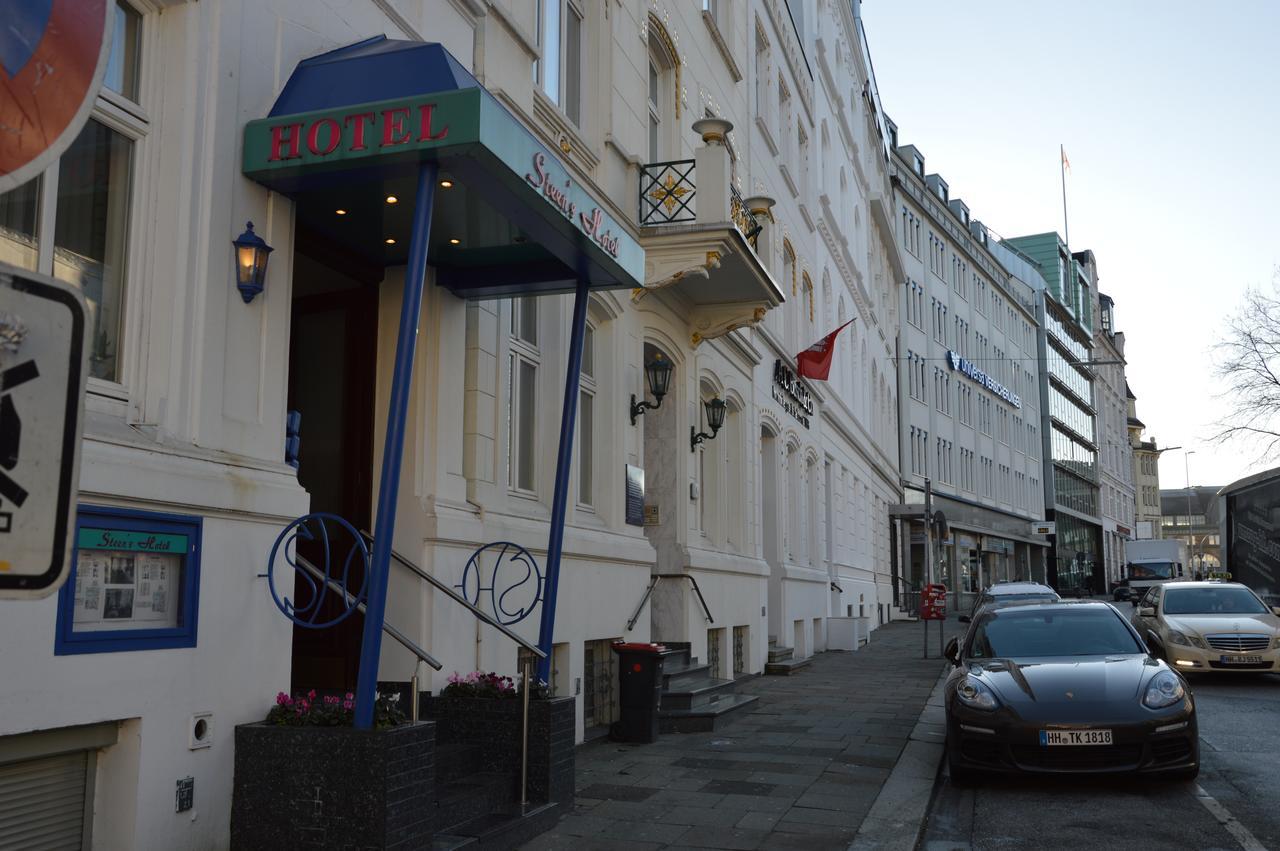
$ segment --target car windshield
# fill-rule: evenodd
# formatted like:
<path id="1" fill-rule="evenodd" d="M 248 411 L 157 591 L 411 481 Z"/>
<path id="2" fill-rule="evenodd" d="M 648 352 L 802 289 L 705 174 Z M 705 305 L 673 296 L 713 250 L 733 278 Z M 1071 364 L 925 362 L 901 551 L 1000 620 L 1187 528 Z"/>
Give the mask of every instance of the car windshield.
<path id="1" fill-rule="evenodd" d="M 1109 609 L 1093 608 L 1075 610 L 1021 611 L 1014 609 L 1004 609 L 992 612 L 977 624 L 971 636 L 968 655 L 972 658 L 1052 657 L 1140 653 L 1144 651 L 1116 613 Z"/>
<path id="2" fill-rule="evenodd" d="M 1268 610 L 1249 589 L 1237 587 L 1212 588 L 1166 589 L 1164 608 L 1165 614 L 1266 614 Z"/>

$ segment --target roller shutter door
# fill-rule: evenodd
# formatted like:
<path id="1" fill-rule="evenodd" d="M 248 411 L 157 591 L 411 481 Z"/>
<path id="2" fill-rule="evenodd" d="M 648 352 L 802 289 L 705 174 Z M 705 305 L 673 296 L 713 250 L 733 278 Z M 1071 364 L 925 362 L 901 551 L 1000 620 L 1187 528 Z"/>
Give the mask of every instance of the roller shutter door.
<path id="1" fill-rule="evenodd" d="M 57 851 L 82 848 L 89 758 L 86 750 L 0 765 L 0 851 Z"/>

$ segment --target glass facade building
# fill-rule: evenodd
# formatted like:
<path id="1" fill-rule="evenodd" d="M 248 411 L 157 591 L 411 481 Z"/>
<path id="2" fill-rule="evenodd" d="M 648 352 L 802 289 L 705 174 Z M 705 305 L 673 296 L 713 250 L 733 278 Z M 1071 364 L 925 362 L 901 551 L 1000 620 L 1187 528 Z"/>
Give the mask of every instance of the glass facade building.
<path id="1" fill-rule="evenodd" d="M 1093 374 L 1080 364 L 1094 360 L 1092 345 L 1096 292 L 1096 265 L 1091 251 L 1071 253 L 1056 232 L 1004 240 L 1003 245 L 1031 264 L 1045 281 L 1040 352 L 1044 365 L 1041 390 L 1044 412 L 1046 443 L 1045 463 L 1048 505 L 1046 513 L 1057 525 L 1049 561 L 1049 579 L 1060 591 L 1085 590 L 1100 592 L 1106 588 L 1099 492 L 1098 434 Z"/>

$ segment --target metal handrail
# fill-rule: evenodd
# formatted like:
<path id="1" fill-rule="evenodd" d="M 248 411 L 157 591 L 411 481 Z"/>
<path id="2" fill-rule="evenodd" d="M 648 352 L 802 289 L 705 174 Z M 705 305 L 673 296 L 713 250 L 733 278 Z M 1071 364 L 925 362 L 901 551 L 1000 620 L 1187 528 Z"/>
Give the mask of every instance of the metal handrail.
<path id="1" fill-rule="evenodd" d="M 331 589 L 344 595 L 348 604 L 355 603 L 357 609 L 363 614 L 367 608 L 365 602 L 356 602 L 357 598 L 341 585 L 299 554 L 295 553 L 298 564 L 314 577 L 323 582 Z M 383 621 L 382 630 L 398 642 L 421 660 L 436 670 L 441 670 L 444 666 L 426 651 L 410 639 L 399 630 Z"/>
<path id="2" fill-rule="evenodd" d="M 499 622 L 431 575 L 424 571 L 393 548 L 390 553 L 393 559 L 467 609 L 477 618 L 488 625 L 497 629 L 510 639 L 540 659 L 546 658 L 546 653 Z M 373 535 L 361 529 L 361 535 L 372 545 Z"/>
<path id="3" fill-rule="evenodd" d="M 714 619 L 711 614 L 695 577 L 687 573 L 670 573 L 666 574 L 654 574 L 638 606 L 628 623 L 626 628 L 629 632 L 638 620 L 641 612 L 659 581 L 664 578 L 671 578 L 675 579 L 684 578 L 690 581 L 703 609 L 708 623 L 714 623 Z"/>

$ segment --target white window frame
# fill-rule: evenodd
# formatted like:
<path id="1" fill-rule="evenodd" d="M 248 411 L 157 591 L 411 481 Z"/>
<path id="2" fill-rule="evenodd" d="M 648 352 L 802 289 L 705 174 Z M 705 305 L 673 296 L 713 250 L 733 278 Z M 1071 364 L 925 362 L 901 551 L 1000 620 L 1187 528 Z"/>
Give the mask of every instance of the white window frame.
<path id="1" fill-rule="evenodd" d="M 535 11 L 537 40 L 540 55 L 534 64 L 534 82 L 537 90 L 557 107 L 574 126 L 581 127 L 584 101 L 582 82 L 587 75 L 582 73 L 585 49 L 586 15 L 579 0 L 538 0 Z M 571 16 L 576 19 L 578 36 L 575 74 L 569 41 Z M 548 91 L 549 83 L 546 70 L 553 59 L 556 67 L 555 92 Z M 547 37 L 548 25 L 553 23 L 557 30 L 554 57 Z M 553 8 L 557 17 L 554 22 L 548 20 Z"/>
<path id="2" fill-rule="evenodd" d="M 543 334 L 542 311 L 538 310 L 539 304 L 537 297 L 530 296 L 508 300 L 507 415 L 507 487 L 512 494 L 530 498 L 537 498 L 539 468 L 537 447 L 538 443 L 538 410 L 540 369 L 542 356 L 539 346 Z M 517 430 L 525 427 L 533 430 L 528 440 L 533 456 L 528 487 L 519 481 L 522 449 L 518 437 L 525 436 Z M 521 363 L 532 367 L 532 412 L 523 411 L 521 403 Z M 531 306 L 535 312 L 533 327 L 535 340 L 527 341 L 518 334 L 524 311 Z"/>
<path id="3" fill-rule="evenodd" d="M 575 429 L 576 457 L 575 476 L 577 509 L 586 512 L 595 512 L 596 444 L 598 407 L 596 403 L 598 396 L 597 372 L 599 368 L 598 349 L 595 344 L 597 329 L 597 323 L 588 320 L 584 336 L 582 364 L 586 365 L 590 351 L 590 373 L 584 368 L 580 373 L 578 425 Z M 591 399 L 591 435 L 586 435 L 582 427 L 583 399 Z M 589 489 L 585 499 L 583 491 L 584 475 Z M 583 470 L 584 458 L 589 469 Z"/>

